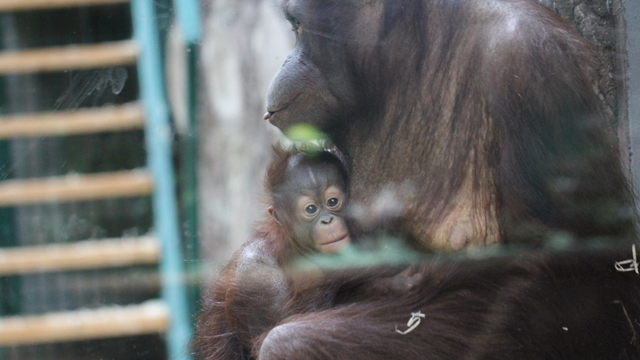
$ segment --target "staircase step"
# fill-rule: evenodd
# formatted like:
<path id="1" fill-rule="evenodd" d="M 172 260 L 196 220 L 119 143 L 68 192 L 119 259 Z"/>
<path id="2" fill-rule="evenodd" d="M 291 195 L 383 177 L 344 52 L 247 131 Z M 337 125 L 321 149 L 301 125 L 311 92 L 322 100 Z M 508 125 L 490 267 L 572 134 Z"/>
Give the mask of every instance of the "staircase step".
<path id="1" fill-rule="evenodd" d="M 130 2 L 128 0 L 0 0 L 0 12 L 34 10 L 70 7 L 90 6 L 97 5 L 106 5 Z"/>
<path id="2" fill-rule="evenodd" d="M 105 67 L 130 65 L 135 63 L 138 55 L 139 49 L 135 41 L 127 40 L 126 41 L 106 42 L 94 44 L 71 45 L 56 47 L 21 50 L 7 50 L 0 52 L 0 75 L 19 73 L 72 70 L 76 70 Z"/>
<path id="3" fill-rule="evenodd" d="M 0 248 L 0 276 L 56 271 L 77 270 L 117 267 L 145 264 L 154 264 L 158 262 L 160 257 L 160 245 L 157 239 L 152 237 L 128 238 L 91 240 L 68 244 L 58 244 L 8 248 Z"/>
<path id="4" fill-rule="evenodd" d="M 169 311 L 165 303 L 159 300 L 151 300 L 141 304 L 124 306 L 110 306 L 91 310 L 85 309 L 73 311 L 51 313 L 34 316 L 20 316 L 0 318 L 0 346 L 9 346 L 104 338 L 130 336 L 145 334 L 160 333 L 166 331 L 169 321 Z"/>
<path id="5" fill-rule="evenodd" d="M 144 113 L 140 104 L 132 103 L 123 105 L 86 109 L 81 109 L 73 111 L 63 111 L 27 114 L 20 114 L 5 116 L 0 116 L 0 139 L 8 139 L 24 137 L 49 136 L 60 136 L 95 133 L 101 132 L 140 129 L 144 126 Z"/>
<path id="6" fill-rule="evenodd" d="M 145 170 L 132 170 L 128 171 L 80 175 L 71 175 L 38 179 L 7 180 L 0 182 L 0 206 L 15 206 L 42 203 L 105 199 L 110 198 L 131 197 L 148 195 L 152 192 L 153 184 L 151 175 Z"/>

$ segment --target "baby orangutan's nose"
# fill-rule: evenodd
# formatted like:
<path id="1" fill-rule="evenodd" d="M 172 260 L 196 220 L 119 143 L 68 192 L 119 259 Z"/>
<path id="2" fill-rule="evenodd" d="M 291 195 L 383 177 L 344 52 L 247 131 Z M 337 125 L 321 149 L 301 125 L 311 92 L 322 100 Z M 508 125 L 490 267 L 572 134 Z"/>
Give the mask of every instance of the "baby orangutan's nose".
<path id="1" fill-rule="evenodd" d="M 324 224 L 330 224 L 333 220 L 333 215 L 328 215 L 330 216 L 327 216 L 322 219 L 321 218 L 321 223 Z"/>

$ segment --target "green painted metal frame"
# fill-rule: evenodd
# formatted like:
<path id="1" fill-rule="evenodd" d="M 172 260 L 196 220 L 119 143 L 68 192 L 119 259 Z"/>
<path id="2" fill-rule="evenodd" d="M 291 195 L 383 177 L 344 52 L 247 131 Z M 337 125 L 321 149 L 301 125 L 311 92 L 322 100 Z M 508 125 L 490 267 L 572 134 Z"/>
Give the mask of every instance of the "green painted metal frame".
<path id="1" fill-rule="evenodd" d="M 200 268 L 199 255 L 198 219 L 198 181 L 197 177 L 198 161 L 198 75 L 198 61 L 201 36 L 201 25 L 199 9 L 199 2 L 195 0 L 174 0 L 176 20 L 186 50 L 187 64 L 186 72 L 187 90 L 185 99 L 188 111 L 188 120 L 186 132 L 181 135 L 181 174 L 182 192 L 180 202 L 184 222 L 183 226 L 185 247 L 185 255 L 187 262 L 187 272 L 193 280 L 188 289 L 191 315 L 195 316 L 197 312 L 197 306 L 200 297 L 199 280 Z"/>
<path id="2" fill-rule="evenodd" d="M 171 149 L 172 133 L 169 121 L 170 117 L 166 97 L 163 76 L 162 57 L 154 4 L 152 0 L 132 0 L 132 16 L 134 24 L 134 36 L 140 47 L 138 73 L 140 86 L 141 98 L 146 114 L 145 136 L 148 155 L 148 166 L 154 176 L 155 186 L 152 200 L 153 204 L 155 230 L 162 244 L 162 257 L 160 269 L 163 286 L 162 295 L 170 310 L 171 317 L 167 337 L 168 356 L 172 359 L 185 360 L 191 359 L 188 344 L 192 335 L 192 328 L 186 289 L 182 246 L 179 232 L 175 182 Z"/>

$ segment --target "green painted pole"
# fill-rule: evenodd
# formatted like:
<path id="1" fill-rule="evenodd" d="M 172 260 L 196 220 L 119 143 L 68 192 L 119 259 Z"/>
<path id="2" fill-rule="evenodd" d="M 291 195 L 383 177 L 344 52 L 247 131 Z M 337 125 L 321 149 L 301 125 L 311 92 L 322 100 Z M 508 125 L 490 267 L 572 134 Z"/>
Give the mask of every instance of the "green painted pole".
<path id="1" fill-rule="evenodd" d="M 164 90 L 164 86 L 160 46 L 154 6 L 152 0 L 133 0 L 131 4 L 134 27 L 134 37 L 140 47 L 140 54 L 138 62 L 138 72 L 142 102 L 146 112 L 145 137 L 148 155 L 148 165 L 154 176 L 155 187 L 152 198 L 154 214 L 154 226 L 162 245 L 162 256 L 160 267 L 162 282 L 162 295 L 170 310 L 171 317 L 169 328 L 166 335 L 168 354 L 171 359 L 187 360 L 191 358 L 188 345 L 192 335 L 192 330 L 188 306 L 183 264 L 183 255 L 179 232 L 175 182 L 175 176 L 173 171 L 171 147 L 172 135 L 169 120 L 169 112 Z"/>
<path id="2" fill-rule="evenodd" d="M 186 44 L 195 44 L 199 42 L 201 38 L 201 25 L 199 9 L 199 0 L 174 0 L 174 5 L 177 18 L 181 28 L 183 37 Z"/>

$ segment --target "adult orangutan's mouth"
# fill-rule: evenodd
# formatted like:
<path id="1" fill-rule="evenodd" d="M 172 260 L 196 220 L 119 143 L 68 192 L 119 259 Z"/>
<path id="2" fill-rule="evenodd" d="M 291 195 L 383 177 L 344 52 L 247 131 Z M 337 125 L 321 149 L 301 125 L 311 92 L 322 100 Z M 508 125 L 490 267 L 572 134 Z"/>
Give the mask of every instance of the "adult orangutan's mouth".
<path id="1" fill-rule="evenodd" d="M 288 103 L 286 105 L 282 106 L 275 110 L 271 110 L 268 108 L 266 113 L 264 114 L 263 119 L 265 120 L 269 120 L 276 113 L 284 110 L 294 103 L 297 99 L 297 98 L 301 96 L 303 92 L 300 92 Z"/>

